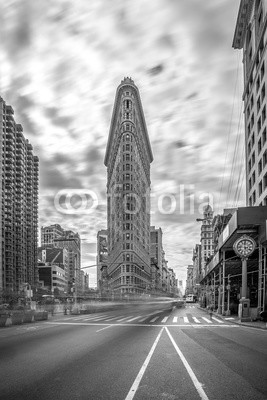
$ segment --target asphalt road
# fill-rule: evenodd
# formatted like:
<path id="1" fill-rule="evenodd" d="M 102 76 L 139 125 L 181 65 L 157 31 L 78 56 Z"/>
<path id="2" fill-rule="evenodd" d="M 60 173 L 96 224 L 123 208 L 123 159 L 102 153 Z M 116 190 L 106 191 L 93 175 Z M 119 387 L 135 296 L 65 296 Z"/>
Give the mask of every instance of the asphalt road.
<path id="1" fill-rule="evenodd" d="M 66 316 L 56 316 L 47 321 L 1 329 L 0 334 L 0 399 L 55 400 L 67 399 L 118 400 L 178 399 L 185 400 L 242 400 L 267 400 L 267 331 L 240 326 L 216 319 L 209 320 L 208 314 L 193 305 L 188 305 L 184 308 L 173 309 L 167 304 L 152 304 L 139 307 L 129 304 L 127 308 L 90 315 Z"/>

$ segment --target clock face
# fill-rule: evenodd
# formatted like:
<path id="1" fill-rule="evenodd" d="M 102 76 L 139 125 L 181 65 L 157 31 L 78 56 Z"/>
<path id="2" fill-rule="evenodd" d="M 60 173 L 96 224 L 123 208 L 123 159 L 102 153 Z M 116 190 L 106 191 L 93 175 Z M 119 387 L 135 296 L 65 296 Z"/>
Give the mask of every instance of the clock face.
<path id="1" fill-rule="evenodd" d="M 249 237 L 242 237 L 236 241 L 234 245 L 234 248 L 237 254 L 242 257 L 247 257 L 251 254 L 252 254 L 255 249 L 255 240 Z"/>

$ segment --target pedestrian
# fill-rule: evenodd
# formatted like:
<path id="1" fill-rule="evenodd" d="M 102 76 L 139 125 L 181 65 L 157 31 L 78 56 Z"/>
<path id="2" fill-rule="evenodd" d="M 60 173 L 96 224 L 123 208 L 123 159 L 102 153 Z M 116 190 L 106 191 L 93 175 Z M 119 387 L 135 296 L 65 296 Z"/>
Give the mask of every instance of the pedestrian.
<path id="1" fill-rule="evenodd" d="M 209 307 L 209 312 L 210 320 L 212 320 L 213 312 L 213 307 L 211 304 Z"/>

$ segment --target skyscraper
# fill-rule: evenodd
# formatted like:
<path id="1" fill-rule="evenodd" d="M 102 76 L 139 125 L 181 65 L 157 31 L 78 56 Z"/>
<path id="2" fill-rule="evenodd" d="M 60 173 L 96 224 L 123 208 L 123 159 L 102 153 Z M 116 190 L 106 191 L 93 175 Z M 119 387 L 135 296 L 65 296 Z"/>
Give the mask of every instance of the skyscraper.
<path id="1" fill-rule="evenodd" d="M 267 8 L 266 1 L 258 0 L 241 0 L 236 25 L 233 42 L 234 49 L 243 49 L 244 87 L 243 97 L 244 103 L 245 129 L 246 163 L 246 201 L 249 206 L 267 205 L 267 138 L 266 109 L 267 105 L 266 86 L 266 64 L 267 60 L 266 45 L 266 32 Z"/>
<path id="2" fill-rule="evenodd" d="M 36 284 L 38 280 L 37 257 L 38 219 L 38 198 L 39 176 L 39 162 L 38 157 L 34 156 L 32 147 L 28 140 L 23 136 L 23 129 L 21 125 L 16 123 L 14 119 L 14 112 L 11 106 L 6 104 L 0 96 L 0 143 L 1 147 L 0 168 L 0 200 L 1 204 L 0 233 L 1 237 L 0 244 L 1 249 L 0 254 L 0 289 L 7 295 L 22 291 L 25 283 L 32 285 Z"/>
<path id="3" fill-rule="evenodd" d="M 203 276 L 206 272 L 206 265 L 208 261 L 213 254 L 214 253 L 213 238 L 212 219 L 213 221 L 213 211 L 210 205 L 208 205 L 204 207 L 203 212 L 203 216 L 201 230 L 201 269 Z"/>
<path id="4" fill-rule="evenodd" d="M 139 91 L 133 80 L 127 77 L 121 83 L 117 89 L 104 163 L 107 168 L 108 225 L 108 251 L 107 274 L 109 281 L 109 287 L 116 293 L 142 293 L 151 282 L 150 253 L 150 163 L 154 161 L 148 135 L 140 97 Z"/>

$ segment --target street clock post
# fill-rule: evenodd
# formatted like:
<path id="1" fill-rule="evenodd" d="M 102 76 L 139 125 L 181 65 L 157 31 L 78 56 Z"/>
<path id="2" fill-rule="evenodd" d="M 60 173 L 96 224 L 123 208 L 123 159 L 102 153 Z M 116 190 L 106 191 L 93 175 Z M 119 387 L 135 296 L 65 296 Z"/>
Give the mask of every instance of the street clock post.
<path id="1" fill-rule="evenodd" d="M 233 248 L 236 254 L 241 258 L 242 264 L 242 281 L 241 296 L 239 306 L 238 314 L 240 319 L 243 320 L 249 318 L 250 312 L 250 301 L 247 297 L 247 262 L 248 258 L 254 251 L 256 247 L 256 242 L 251 236 L 244 235 L 237 239 L 234 244 Z"/>

